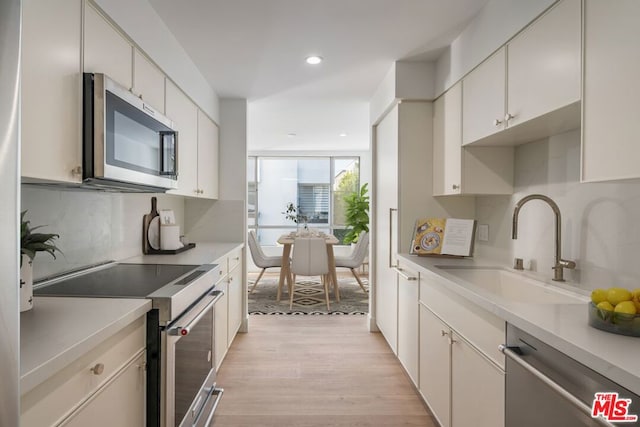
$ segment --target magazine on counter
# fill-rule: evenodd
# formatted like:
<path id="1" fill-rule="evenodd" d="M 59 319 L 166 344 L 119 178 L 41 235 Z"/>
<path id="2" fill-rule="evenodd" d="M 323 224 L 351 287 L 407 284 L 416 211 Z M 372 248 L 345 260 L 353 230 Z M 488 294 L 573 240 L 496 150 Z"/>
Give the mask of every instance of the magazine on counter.
<path id="1" fill-rule="evenodd" d="M 440 218 L 423 218 L 417 220 L 415 225 L 410 253 L 418 255 L 451 256 L 472 256 L 475 238 L 476 220 L 472 219 Z"/>

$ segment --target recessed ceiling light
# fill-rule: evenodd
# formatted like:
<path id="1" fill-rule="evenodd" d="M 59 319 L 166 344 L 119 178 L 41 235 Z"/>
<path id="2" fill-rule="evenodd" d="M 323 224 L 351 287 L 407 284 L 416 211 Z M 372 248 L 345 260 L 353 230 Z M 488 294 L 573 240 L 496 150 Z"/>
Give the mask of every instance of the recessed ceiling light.
<path id="1" fill-rule="evenodd" d="M 347 133 L 343 133 L 345 132 L 341 133 L 338 135 L 341 137 L 346 137 L 347 135 Z"/>
<path id="2" fill-rule="evenodd" d="M 312 55 L 314 56 L 309 56 L 306 58 L 306 62 L 311 65 L 316 65 L 320 64 L 323 60 L 324 59 L 320 56 L 318 56 Z"/>
<path id="3" fill-rule="evenodd" d="M 295 137 L 296 135 L 296 133 L 288 133 L 287 136 L 291 138 Z"/>

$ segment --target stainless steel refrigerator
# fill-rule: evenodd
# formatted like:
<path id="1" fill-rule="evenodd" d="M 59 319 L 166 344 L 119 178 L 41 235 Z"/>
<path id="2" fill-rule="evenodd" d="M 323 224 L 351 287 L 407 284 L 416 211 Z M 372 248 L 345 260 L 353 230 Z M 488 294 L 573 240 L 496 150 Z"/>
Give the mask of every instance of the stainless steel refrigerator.
<path id="1" fill-rule="evenodd" d="M 21 0 L 0 0 L 0 237 L 1 241 L 0 246 L 0 427 L 14 427 L 19 425 L 19 325 L 18 274 L 19 186 L 19 134 L 20 94 L 19 90 L 20 56 Z"/>

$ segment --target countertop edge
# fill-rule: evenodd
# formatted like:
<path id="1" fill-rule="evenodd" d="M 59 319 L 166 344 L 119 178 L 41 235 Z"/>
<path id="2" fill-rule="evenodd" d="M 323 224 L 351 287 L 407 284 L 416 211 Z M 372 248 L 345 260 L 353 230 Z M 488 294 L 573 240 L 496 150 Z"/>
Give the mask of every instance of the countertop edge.
<path id="1" fill-rule="evenodd" d="M 438 270 L 437 265 L 458 265 L 463 264 L 477 266 L 506 267 L 496 262 L 485 260 L 464 259 L 452 260 L 433 258 L 424 258 L 406 254 L 398 254 L 398 256 L 418 270 L 425 272 L 454 285 L 446 289 L 455 293 L 503 319 L 507 322 L 538 338 L 571 357 L 584 365 L 609 378 L 615 382 L 635 393 L 640 395 L 640 376 L 625 367 L 616 365 L 600 355 L 575 343 L 571 336 L 561 335 L 519 315 L 513 311 L 499 303 L 491 301 L 469 289 L 459 282 Z M 592 334 L 601 334 L 614 335 L 601 331 L 592 328 Z M 634 338 L 618 336 L 622 339 L 637 339 L 640 349 L 640 338 Z M 586 306 L 584 322 L 586 326 Z"/>

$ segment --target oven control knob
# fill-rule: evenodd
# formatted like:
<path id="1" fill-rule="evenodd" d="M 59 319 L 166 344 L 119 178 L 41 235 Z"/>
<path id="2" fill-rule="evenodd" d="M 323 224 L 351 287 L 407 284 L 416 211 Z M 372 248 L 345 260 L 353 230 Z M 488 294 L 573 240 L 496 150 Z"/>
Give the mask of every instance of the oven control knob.
<path id="1" fill-rule="evenodd" d="M 189 328 L 178 327 L 174 327 L 176 328 L 169 329 L 168 333 L 170 334 L 168 335 L 176 335 L 185 336 L 189 334 Z"/>

